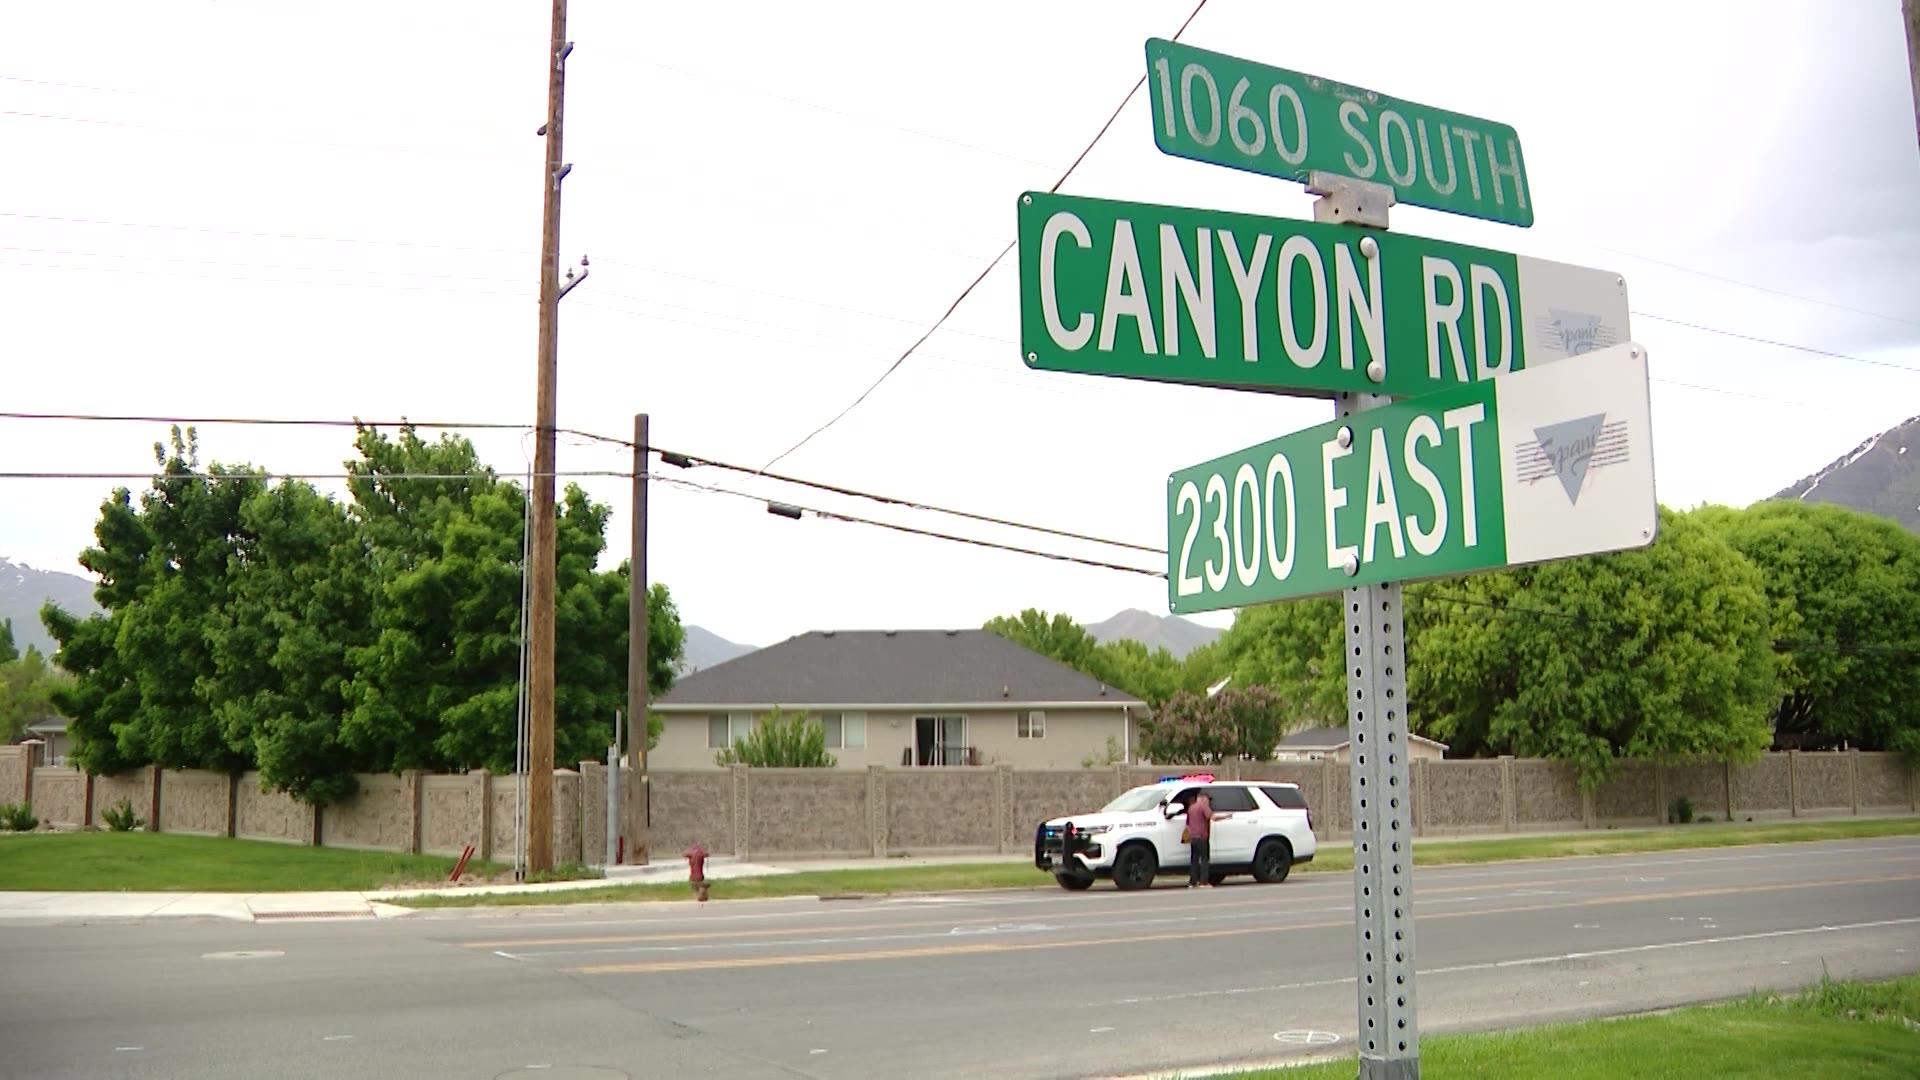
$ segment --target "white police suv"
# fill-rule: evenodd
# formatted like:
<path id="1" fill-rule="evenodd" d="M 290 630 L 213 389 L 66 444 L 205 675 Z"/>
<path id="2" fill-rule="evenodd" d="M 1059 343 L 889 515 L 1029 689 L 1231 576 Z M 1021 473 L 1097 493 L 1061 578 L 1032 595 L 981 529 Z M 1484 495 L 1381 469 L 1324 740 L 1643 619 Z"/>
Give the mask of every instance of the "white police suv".
<path id="1" fill-rule="evenodd" d="M 1110 878 L 1123 891 L 1149 887 L 1156 876 L 1189 873 L 1189 846 L 1183 839 L 1186 808 L 1199 790 L 1208 793 L 1215 816 L 1211 827 L 1210 880 L 1216 884 L 1232 875 L 1245 873 L 1266 884 L 1284 881 L 1293 865 L 1310 862 L 1317 851 L 1309 808 L 1297 785 L 1255 781 L 1221 781 L 1206 773 L 1166 778 L 1125 792 L 1097 812 L 1054 818 L 1039 825 L 1035 837 L 1035 867 L 1052 873 L 1063 888 L 1083 891 L 1097 879 Z"/>

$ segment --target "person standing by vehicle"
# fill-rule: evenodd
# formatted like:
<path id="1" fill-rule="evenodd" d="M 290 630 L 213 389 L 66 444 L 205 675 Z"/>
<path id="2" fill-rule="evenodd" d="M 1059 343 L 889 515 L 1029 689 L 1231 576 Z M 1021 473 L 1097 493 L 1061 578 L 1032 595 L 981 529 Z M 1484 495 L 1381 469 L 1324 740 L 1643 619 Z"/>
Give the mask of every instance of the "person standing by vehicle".
<path id="1" fill-rule="evenodd" d="M 1211 885 L 1209 869 L 1210 849 L 1210 826 L 1214 816 L 1210 799 L 1204 789 L 1196 792 L 1186 811 L 1186 831 L 1190 854 L 1190 871 L 1189 888 L 1197 887 L 1203 883 Z"/>

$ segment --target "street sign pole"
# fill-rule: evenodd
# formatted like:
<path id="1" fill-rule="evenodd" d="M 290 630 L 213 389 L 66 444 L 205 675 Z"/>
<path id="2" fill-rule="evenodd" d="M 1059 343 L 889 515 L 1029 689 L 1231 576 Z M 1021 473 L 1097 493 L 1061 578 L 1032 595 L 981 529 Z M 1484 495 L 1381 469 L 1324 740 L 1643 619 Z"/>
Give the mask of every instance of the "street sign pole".
<path id="1" fill-rule="evenodd" d="M 1352 827 L 1360 1080 L 1418 1080 L 1419 1068 L 1411 839 L 1410 788 L 1402 589 L 1390 581 L 1347 589 L 1343 596 L 1347 669 L 1350 748 L 1349 796 Z M 1313 179 L 1316 220 L 1346 222 L 1356 227 L 1385 230 L 1395 197 L 1391 187 L 1317 173 Z M 1346 392 L 1336 397 L 1336 416 L 1342 419 L 1391 402 L 1386 395 Z"/>

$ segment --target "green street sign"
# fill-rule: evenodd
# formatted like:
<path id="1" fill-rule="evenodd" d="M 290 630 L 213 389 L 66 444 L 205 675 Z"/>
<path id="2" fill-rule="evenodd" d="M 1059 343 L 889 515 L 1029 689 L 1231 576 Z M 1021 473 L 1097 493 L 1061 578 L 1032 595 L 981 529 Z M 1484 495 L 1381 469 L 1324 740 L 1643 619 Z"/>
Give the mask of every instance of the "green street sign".
<path id="1" fill-rule="evenodd" d="M 1169 155 L 1302 182 L 1315 170 L 1392 186 L 1398 202 L 1527 228 L 1534 218 L 1519 137 L 1511 126 L 1382 95 L 1371 91 L 1154 37 L 1145 43 L 1156 147 Z"/>
<path id="2" fill-rule="evenodd" d="M 1404 234 L 1299 220 L 1033 192 L 1021 194 L 1018 207 L 1022 355 L 1033 369 L 1313 395 L 1353 391 L 1409 396 L 1488 379 L 1630 338 L 1625 280 L 1618 274 Z"/>
<path id="3" fill-rule="evenodd" d="M 1646 350 L 1631 341 L 1492 381 L 1461 386 L 1334 420 L 1173 473 L 1167 483 L 1169 599 L 1173 613 L 1188 614 L 1336 592 L 1349 587 L 1443 577 L 1650 545 L 1657 530 Z"/>

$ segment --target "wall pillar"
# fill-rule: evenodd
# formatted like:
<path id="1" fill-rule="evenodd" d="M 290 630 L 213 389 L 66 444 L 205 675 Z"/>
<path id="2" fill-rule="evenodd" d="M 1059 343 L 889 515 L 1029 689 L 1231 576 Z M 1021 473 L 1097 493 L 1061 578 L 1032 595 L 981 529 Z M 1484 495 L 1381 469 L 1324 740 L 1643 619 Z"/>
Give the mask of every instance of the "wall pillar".
<path id="1" fill-rule="evenodd" d="M 1000 764 L 995 767 L 993 793 L 993 814 L 996 843 L 996 851 L 1001 854 L 1007 853 L 1010 839 L 1012 811 L 1013 770 L 1011 764 Z"/>
<path id="2" fill-rule="evenodd" d="M 887 770 L 885 765 L 869 765 L 868 770 L 868 793 L 870 846 L 872 856 L 877 859 L 886 857 L 888 840 Z"/>
<path id="3" fill-rule="evenodd" d="M 83 830 L 92 827 L 94 815 L 95 789 L 93 773 L 83 771 L 83 801 L 81 819 L 81 826 Z"/>
<path id="4" fill-rule="evenodd" d="M 1730 758 L 1723 762 L 1725 782 L 1726 804 L 1726 815 L 1725 820 L 1730 823 L 1736 820 L 1735 815 L 1735 803 L 1734 786 L 1735 766 Z"/>
<path id="5" fill-rule="evenodd" d="M 1581 783 L 1580 787 L 1581 799 L 1581 815 L 1583 828 L 1591 830 L 1596 827 L 1596 814 L 1594 792 Z"/>
<path id="6" fill-rule="evenodd" d="M 402 800 L 408 817 L 408 854 L 420 854 L 422 839 L 423 793 L 422 770 L 404 770 L 401 775 Z"/>
<path id="7" fill-rule="evenodd" d="M 160 832 L 160 825 L 163 770 L 157 765 L 149 765 L 149 793 L 146 832 Z"/>
<path id="8" fill-rule="evenodd" d="M 476 789 L 480 805 L 480 835 L 476 853 L 482 861 L 491 861 L 494 856 L 494 816 L 493 777 L 487 770 L 482 769 L 469 773 L 470 781 Z"/>
<path id="9" fill-rule="evenodd" d="M 750 773 L 747 766 L 736 764 L 729 768 L 732 788 L 732 836 L 734 855 L 744 862 L 748 858 L 750 850 Z"/>
<path id="10" fill-rule="evenodd" d="M 1860 814 L 1859 780 L 1859 752 L 1857 748 L 1850 748 L 1847 752 L 1850 799 L 1852 813 L 1856 816 Z"/>
<path id="11" fill-rule="evenodd" d="M 1664 762 L 1656 760 L 1653 766 L 1654 778 L 1655 824 L 1667 823 L 1669 816 L 1669 802 L 1666 795 L 1666 774 Z"/>
<path id="12" fill-rule="evenodd" d="M 1513 767 L 1514 759 L 1512 755 L 1501 755 L 1499 759 L 1501 767 L 1502 833 L 1513 834 L 1517 833 L 1517 800 Z"/>
<path id="13" fill-rule="evenodd" d="M 1427 762 L 1423 759 L 1410 759 L 1408 763 L 1409 767 L 1409 777 L 1412 826 L 1412 836 L 1417 837 L 1426 836 L 1428 803 L 1428 791 Z"/>
<path id="14" fill-rule="evenodd" d="M 231 839 L 237 835 L 237 809 L 238 793 L 241 775 L 236 773 L 229 773 L 228 777 L 224 835 Z"/>
<path id="15" fill-rule="evenodd" d="M 1789 787 L 1788 788 L 1790 817 L 1799 817 L 1797 792 L 1798 782 L 1798 758 L 1800 752 L 1796 749 L 1791 749 L 1787 751 Z"/>

